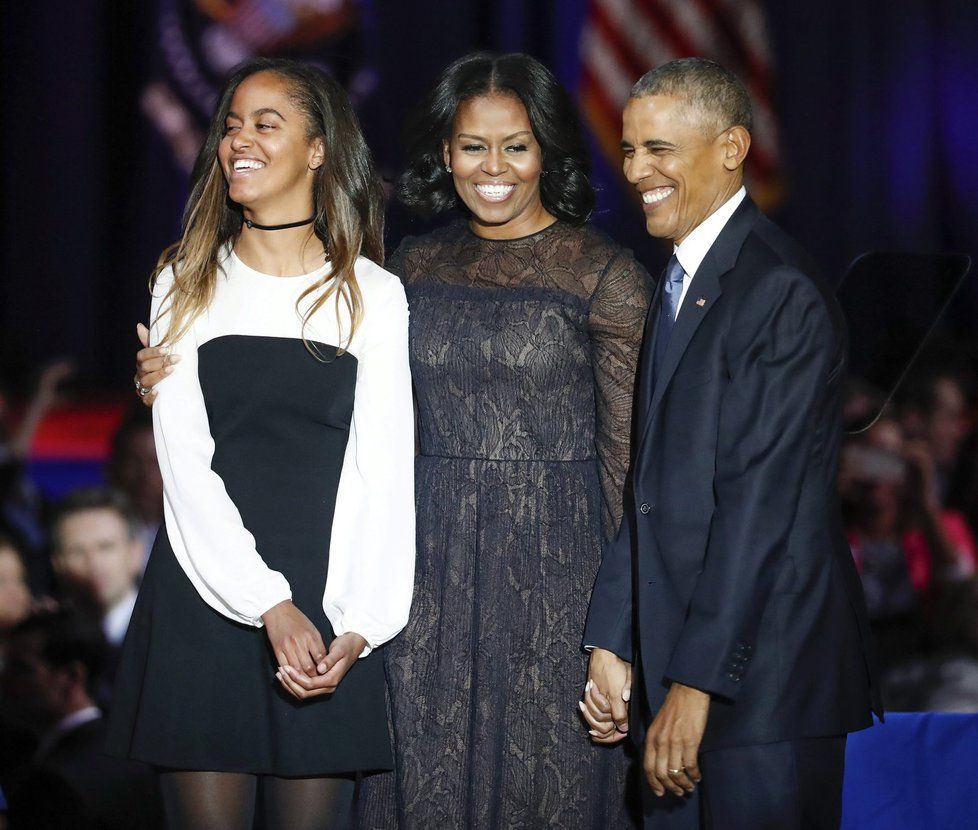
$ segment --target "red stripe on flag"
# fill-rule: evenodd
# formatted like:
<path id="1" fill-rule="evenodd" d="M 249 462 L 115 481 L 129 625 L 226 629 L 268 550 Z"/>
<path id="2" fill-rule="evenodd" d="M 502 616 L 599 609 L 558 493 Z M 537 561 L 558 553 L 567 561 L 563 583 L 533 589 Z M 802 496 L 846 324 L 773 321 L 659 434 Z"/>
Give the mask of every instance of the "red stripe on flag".
<path id="1" fill-rule="evenodd" d="M 610 19 L 600 3 L 593 3 L 591 20 L 594 25 L 592 27 L 601 33 L 610 47 L 614 49 L 618 58 L 624 65 L 631 75 L 631 84 L 638 80 L 649 68 L 645 60 L 635 52 L 615 22 Z"/>
<path id="2" fill-rule="evenodd" d="M 702 50 L 698 45 L 688 38 L 685 32 L 681 29 L 670 10 L 663 8 L 657 0 L 646 0 L 632 3 L 634 9 L 644 17 L 653 27 L 659 31 L 677 56 L 682 57 L 702 55 Z M 659 63 L 663 62 L 660 56 Z"/>
<path id="3" fill-rule="evenodd" d="M 767 100 L 771 94 L 766 64 L 761 56 L 757 55 L 740 30 L 737 21 L 731 19 L 727 10 L 722 3 L 718 3 L 713 0 L 693 0 L 701 9 L 706 17 L 711 18 L 716 34 L 720 37 L 719 50 L 726 50 L 732 59 L 730 68 L 738 74 L 747 85 L 753 88 L 753 92 L 759 97 Z"/>

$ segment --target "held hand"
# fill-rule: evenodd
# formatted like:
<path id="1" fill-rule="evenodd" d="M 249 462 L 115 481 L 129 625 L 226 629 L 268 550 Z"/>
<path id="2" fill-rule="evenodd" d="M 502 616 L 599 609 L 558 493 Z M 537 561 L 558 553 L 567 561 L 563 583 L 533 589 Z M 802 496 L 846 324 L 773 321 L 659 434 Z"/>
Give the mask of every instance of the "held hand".
<path id="1" fill-rule="evenodd" d="M 582 702 L 578 704 L 583 717 L 590 727 L 589 733 L 595 743 L 608 744 L 618 743 L 628 735 L 628 702 L 630 698 L 631 678 L 631 665 L 612 652 L 595 647 L 590 656 L 587 682 Z"/>
<path id="2" fill-rule="evenodd" d="M 697 689 L 674 682 L 646 735 L 643 765 L 650 786 L 657 796 L 663 796 L 667 790 L 678 796 L 694 790 L 702 778 L 698 765 L 698 754 L 707 721 L 710 699 L 708 694 Z"/>
<path id="3" fill-rule="evenodd" d="M 298 671 L 290 665 L 282 665 L 276 676 L 282 684 L 284 688 L 300 700 L 333 693 L 350 668 L 355 664 L 366 645 L 366 640 L 360 635 L 353 632 L 348 632 L 334 639 L 325 658 L 319 665 L 320 674 L 311 678 Z"/>
<path id="4" fill-rule="evenodd" d="M 267 635 L 278 665 L 283 666 L 290 666 L 304 673 L 308 677 L 315 677 L 318 673 L 325 673 L 329 668 L 325 661 L 327 652 L 319 631 L 302 612 L 290 601 L 286 600 L 277 604 L 262 615 Z"/>
<path id="5" fill-rule="evenodd" d="M 154 388 L 159 382 L 173 371 L 174 365 L 180 361 L 180 356 L 169 353 L 169 347 L 149 347 L 149 331 L 141 322 L 137 327 L 137 335 L 144 348 L 137 352 L 137 369 L 134 379 L 137 391 L 143 404 L 151 407 L 158 392 Z M 152 390 L 145 394 L 140 394 L 140 388 Z"/>

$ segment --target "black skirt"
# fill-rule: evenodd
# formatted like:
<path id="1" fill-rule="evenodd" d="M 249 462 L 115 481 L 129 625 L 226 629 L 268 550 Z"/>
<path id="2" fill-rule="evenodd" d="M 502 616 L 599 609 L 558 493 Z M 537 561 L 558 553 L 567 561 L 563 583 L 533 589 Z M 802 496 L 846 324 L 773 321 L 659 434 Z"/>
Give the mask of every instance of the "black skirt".
<path id="1" fill-rule="evenodd" d="M 275 678 L 277 664 L 264 630 L 235 622 L 206 605 L 174 556 L 165 528 L 161 528 L 149 561 L 123 649 L 109 716 L 108 752 L 169 768 L 237 772 L 297 777 L 391 769 L 392 761 L 381 654 L 357 660 L 333 694 L 300 701 L 286 692 Z M 212 469 L 220 475 L 267 565 L 283 573 L 293 589 L 293 601 L 320 631 L 327 647 L 334 635 L 322 607 L 333 513 L 350 420 L 323 424 L 323 411 L 352 408 L 357 360 L 350 354 L 324 364 L 310 358 L 300 340 L 231 336 L 209 341 L 199 351 L 199 373 L 215 447 Z"/>

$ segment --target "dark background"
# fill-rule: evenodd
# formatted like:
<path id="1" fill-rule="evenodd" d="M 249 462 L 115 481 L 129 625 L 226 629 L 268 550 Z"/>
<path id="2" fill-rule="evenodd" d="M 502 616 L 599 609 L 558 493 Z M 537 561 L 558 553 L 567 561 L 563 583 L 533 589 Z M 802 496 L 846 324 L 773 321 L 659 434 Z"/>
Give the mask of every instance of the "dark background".
<path id="1" fill-rule="evenodd" d="M 132 381 L 135 322 L 145 319 L 148 307 L 147 278 L 160 250 L 176 238 L 187 182 L 169 147 L 141 110 L 139 96 L 161 69 L 157 23 L 162 2 L 62 2 L 6 4 L 2 40 L 3 125 L 0 134 L 3 181 L 2 258 L 0 262 L 0 377 L 23 390 L 40 362 L 66 354 L 79 362 L 78 387 L 87 390 L 123 390 Z M 774 217 L 808 246 L 828 274 L 837 279 L 856 254 L 875 249 L 978 252 L 978 4 L 972 0 L 857 0 L 848 3 L 768 0 L 765 5 L 774 58 L 775 104 L 780 119 L 785 191 Z M 579 73 L 578 42 L 586 0 L 454 0 L 375 1 L 369 5 L 359 59 L 373 68 L 377 83 L 360 108 L 367 135 L 381 167 L 390 176 L 398 171 L 400 130 L 404 115 L 448 61 L 475 48 L 526 51 L 544 60 L 576 94 Z M 644 221 L 597 152 L 595 178 L 601 189 L 595 222 L 633 249 L 655 273 L 665 259 L 660 245 L 644 235 Z M 978 280 L 972 278 L 944 323 L 945 333 L 971 336 L 978 321 Z M 403 234 L 424 229 L 394 208 L 387 223 L 391 247 Z"/>

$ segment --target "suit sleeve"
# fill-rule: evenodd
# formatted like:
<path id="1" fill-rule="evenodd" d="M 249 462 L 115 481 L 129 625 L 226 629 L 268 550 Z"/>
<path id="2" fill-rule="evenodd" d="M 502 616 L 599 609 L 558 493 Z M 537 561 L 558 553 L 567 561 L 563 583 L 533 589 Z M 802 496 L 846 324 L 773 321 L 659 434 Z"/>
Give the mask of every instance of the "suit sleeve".
<path id="1" fill-rule="evenodd" d="M 775 575 L 793 525 L 804 477 L 815 449 L 816 431 L 829 375 L 838 363 L 838 340 L 825 300 L 812 282 L 802 274 L 784 266 L 757 278 L 738 306 L 730 330 L 727 352 L 730 380 L 721 403 L 714 483 L 716 503 L 703 569 L 694 588 L 689 612 L 664 676 L 671 680 L 735 700 L 750 661 L 762 613 L 772 593 Z"/>
<path id="2" fill-rule="evenodd" d="M 221 614 L 240 623 L 262 627 L 262 613 L 292 596 L 289 584 L 280 572 L 270 569 L 258 553 L 253 535 L 244 527 L 239 511 L 228 494 L 222 478 L 210 468 L 215 449 L 198 375 L 197 332 L 201 317 L 178 342 L 170 344 L 181 357 L 172 374 L 160 382 L 158 397 L 153 406 L 154 431 L 157 455 L 164 486 L 164 516 L 166 532 L 174 555 L 203 600 Z M 171 271 L 165 270 L 156 283 L 151 310 L 151 345 L 158 345 L 169 324 L 168 310 L 162 307 L 172 281 Z"/>

